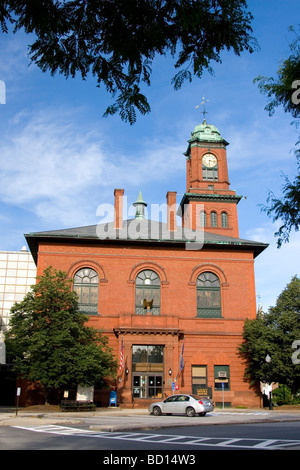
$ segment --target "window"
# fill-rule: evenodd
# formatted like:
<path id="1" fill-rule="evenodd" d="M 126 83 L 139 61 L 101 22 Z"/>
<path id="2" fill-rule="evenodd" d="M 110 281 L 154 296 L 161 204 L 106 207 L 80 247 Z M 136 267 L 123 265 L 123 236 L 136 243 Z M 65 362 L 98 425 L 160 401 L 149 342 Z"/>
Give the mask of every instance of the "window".
<path id="1" fill-rule="evenodd" d="M 214 380 L 215 390 L 222 391 L 230 390 L 230 383 L 229 366 L 227 365 L 216 365 L 218 366 L 214 366 Z"/>
<path id="2" fill-rule="evenodd" d="M 135 313 L 139 315 L 148 315 L 146 314 L 159 315 L 160 313 L 160 279 L 157 273 L 151 270 L 144 270 L 139 273 L 136 278 L 135 297 Z"/>
<path id="3" fill-rule="evenodd" d="M 203 167 L 203 180 L 218 180 L 218 168 L 207 168 Z"/>
<path id="4" fill-rule="evenodd" d="M 217 227 L 217 213 L 213 211 L 212 211 L 210 215 L 211 215 L 211 227 Z"/>
<path id="5" fill-rule="evenodd" d="M 136 398 L 162 398 L 163 394 L 163 380 L 164 358 L 164 346 L 160 345 L 133 345 L 132 350 L 132 362 L 133 384 L 133 396 Z"/>
<path id="6" fill-rule="evenodd" d="M 177 396 L 171 396 L 167 398 L 163 401 L 166 403 L 171 403 L 176 402 Z"/>
<path id="7" fill-rule="evenodd" d="M 192 393 L 198 395 L 207 395 L 207 366 L 205 365 L 192 365 Z"/>
<path id="8" fill-rule="evenodd" d="M 199 317 L 210 318 L 221 317 L 221 307 L 220 284 L 220 280 L 214 273 L 210 272 L 203 272 L 198 276 L 196 284 L 197 294 L 197 316 Z"/>
<path id="9" fill-rule="evenodd" d="M 227 228 L 228 226 L 228 216 L 226 212 L 222 212 L 221 217 L 221 225 L 223 228 Z"/>
<path id="10" fill-rule="evenodd" d="M 189 396 L 181 395 L 179 396 L 177 396 L 175 400 L 177 402 L 186 402 L 190 401 L 190 397 Z"/>
<path id="11" fill-rule="evenodd" d="M 132 370 L 135 372 L 163 372 L 163 354 L 164 346 L 158 345 L 133 345 L 132 352 Z"/>
<path id="12" fill-rule="evenodd" d="M 205 211 L 201 211 L 200 214 L 200 227 L 206 227 L 206 213 Z"/>
<path id="13" fill-rule="evenodd" d="M 97 273 L 93 269 L 89 268 L 83 268 L 76 272 L 74 279 L 74 291 L 78 294 L 79 300 L 79 308 L 80 312 L 88 314 L 98 314 L 98 289 L 99 279 Z"/>

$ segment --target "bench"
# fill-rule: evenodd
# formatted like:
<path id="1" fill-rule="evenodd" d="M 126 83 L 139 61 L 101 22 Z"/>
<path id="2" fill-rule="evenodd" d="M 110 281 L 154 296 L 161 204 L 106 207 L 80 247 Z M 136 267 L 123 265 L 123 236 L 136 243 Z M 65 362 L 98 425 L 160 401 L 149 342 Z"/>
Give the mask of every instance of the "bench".
<path id="1" fill-rule="evenodd" d="M 60 406 L 61 410 L 64 411 L 93 411 L 96 409 L 96 405 L 93 402 L 85 401 L 62 400 Z"/>

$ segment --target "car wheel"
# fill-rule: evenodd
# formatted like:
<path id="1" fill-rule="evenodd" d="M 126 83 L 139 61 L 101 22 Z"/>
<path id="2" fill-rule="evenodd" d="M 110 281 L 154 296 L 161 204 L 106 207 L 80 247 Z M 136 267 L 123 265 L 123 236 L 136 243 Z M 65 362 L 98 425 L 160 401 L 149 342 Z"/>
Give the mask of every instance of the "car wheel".
<path id="1" fill-rule="evenodd" d="M 205 416 L 206 414 L 206 412 L 203 412 L 199 413 L 199 416 Z"/>
<path id="2" fill-rule="evenodd" d="M 162 414 L 161 410 L 159 406 L 155 406 L 153 409 L 153 414 L 156 416 L 160 416 Z"/>
<path id="3" fill-rule="evenodd" d="M 190 407 L 189 406 L 186 410 L 186 415 L 189 417 L 193 417 L 195 416 L 195 412 L 194 408 Z"/>

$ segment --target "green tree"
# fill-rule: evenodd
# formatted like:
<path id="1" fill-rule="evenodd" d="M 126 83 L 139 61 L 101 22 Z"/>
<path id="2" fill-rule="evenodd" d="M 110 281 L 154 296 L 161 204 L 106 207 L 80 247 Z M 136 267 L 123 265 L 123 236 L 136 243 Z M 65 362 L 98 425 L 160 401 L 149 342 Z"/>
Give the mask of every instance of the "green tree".
<path id="1" fill-rule="evenodd" d="M 246 369 L 245 376 L 250 383 L 254 384 L 260 381 L 265 382 L 276 382 L 290 386 L 293 393 L 300 388 L 300 364 L 293 362 L 293 355 L 296 351 L 293 347 L 293 343 L 300 340 L 300 279 L 295 275 L 291 281 L 279 296 L 275 306 L 270 308 L 268 313 L 258 315 L 256 319 L 245 321 L 243 337 L 244 343 L 238 347 L 241 357 L 246 361 Z M 269 366 L 265 360 L 268 353 L 271 358 L 271 362 Z"/>
<path id="2" fill-rule="evenodd" d="M 253 82 L 258 82 L 259 90 L 268 96 L 269 101 L 265 108 L 269 113 L 270 116 L 274 114 L 276 108 L 282 106 L 285 111 L 290 113 L 295 120 L 293 123 L 298 129 L 300 114 L 300 36 L 293 27 L 288 28 L 295 34 L 295 38 L 290 44 L 290 55 L 279 66 L 276 79 L 262 76 L 257 77 Z M 275 221 L 283 221 L 279 229 L 275 234 L 277 238 L 277 246 L 281 247 L 283 242 L 288 242 L 292 230 L 298 231 L 300 226 L 300 151 L 299 147 L 300 141 L 300 137 L 296 143 L 294 151 L 297 163 L 297 174 L 292 182 L 285 174 L 284 176 L 285 182 L 282 189 L 283 197 L 278 197 L 270 190 L 267 199 L 268 205 L 263 205 L 263 210 Z"/>
<path id="3" fill-rule="evenodd" d="M 289 31 L 294 33 L 295 37 L 293 41 L 289 45 L 290 54 L 286 59 L 281 62 L 277 71 L 277 75 L 276 80 L 272 77 L 259 76 L 253 80 L 258 83 L 260 91 L 268 96 L 269 101 L 265 108 L 271 117 L 274 113 L 276 108 L 282 106 L 285 112 L 289 112 L 295 120 L 300 117 L 300 109 L 299 105 L 300 101 L 300 83 L 297 82 L 300 80 L 300 36 L 296 31 L 294 27 L 290 26 Z"/>
<path id="4" fill-rule="evenodd" d="M 175 62 L 177 72 L 172 82 L 177 90 L 185 80 L 191 81 L 193 75 L 200 77 L 205 69 L 212 70 L 210 65 L 211 61 L 221 62 L 220 53 L 224 50 L 232 50 L 238 55 L 245 50 L 253 53 L 256 46 L 251 27 L 252 15 L 247 10 L 247 0 L 63 0 L 2 0 L 0 7 L 0 21 L 3 32 L 9 32 L 8 24 L 13 23 L 15 32 L 23 27 L 26 33 L 34 33 L 36 38 L 29 47 L 31 61 L 38 65 L 42 71 L 49 71 L 53 76 L 57 71 L 67 77 L 75 77 L 78 73 L 85 80 L 90 73 L 97 79 L 97 86 L 104 85 L 106 89 L 117 100 L 106 109 L 105 116 L 119 112 L 122 119 L 131 123 L 136 122 L 136 110 L 143 114 L 150 112 L 149 104 L 141 89 L 141 85 L 150 86 L 151 66 L 155 56 L 170 53 Z"/>
<path id="5" fill-rule="evenodd" d="M 36 285 L 32 286 L 31 290 L 20 303 L 15 303 L 11 310 L 10 328 L 6 333 L 6 343 L 8 360 L 12 361 L 15 371 L 22 377 L 34 382 L 38 381 L 45 389 L 46 401 L 53 390 L 60 389 L 76 388 L 78 384 L 85 386 L 97 385 L 101 387 L 105 383 L 105 379 L 115 375 L 117 364 L 108 345 L 108 339 L 99 331 L 85 325 L 88 317 L 78 311 L 77 295 L 71 290 L 71 282 L 65 273 L 49 267 L 44 271 L 43 275 L 38 277 Z"/>
<path id="6" fill-rule="evenodd" d="M 273 222 L 280 221 L 281 225 L 274 235 L 277 239 L 277 247 L 280 248 L 283 243 L 289 242 L 290 236 L 292 230 L 299 231 L 300 223 L 300 155 L 298 149 L 297 160 L 297 169 L 298 173 L 292 182 L 286 175 L 283 175 L 285 182 L 282 188 L 283 197 L 277 197 L 273 191 L 269 191 L 267 199 L 268 205 L 263 205 L 262 210 L 267 213 L 268 216 L 273 219 Z"/>

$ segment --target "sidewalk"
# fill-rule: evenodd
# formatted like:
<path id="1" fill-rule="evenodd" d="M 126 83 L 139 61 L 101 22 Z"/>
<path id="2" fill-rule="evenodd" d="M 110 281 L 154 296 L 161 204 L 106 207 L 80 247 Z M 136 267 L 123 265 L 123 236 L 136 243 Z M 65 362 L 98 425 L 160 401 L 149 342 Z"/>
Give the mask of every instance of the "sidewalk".
<path id="1" fill-rule="evenodd" d="M 0 426 L 23 426 L 27 427 L 36 426 L 54 425 L 72 426 L 77 425 L 84 426 L 92 430 L 110 432 L 126 430 L 159 429 L 159 428 L 201 425 L 239 424 L 269 422 L 277 422 L 300 421 L 300 410 L 285 410 L 275 409 L 271 411 L 263 409 L 217 409 L 203 417 L 196 416 L 192 418 L 177 415 L 169 416 L 156 416 L 150 415 L 147 409 L 124 409 L 116 407 L 104 408 L 99 408 L 95 411 L 91 412 L 62 412 L 57 409 L 52 409 L 40 407 L 19 408 L 16 415 L 16 408 L 10 408 L 0 407 Z"/>

